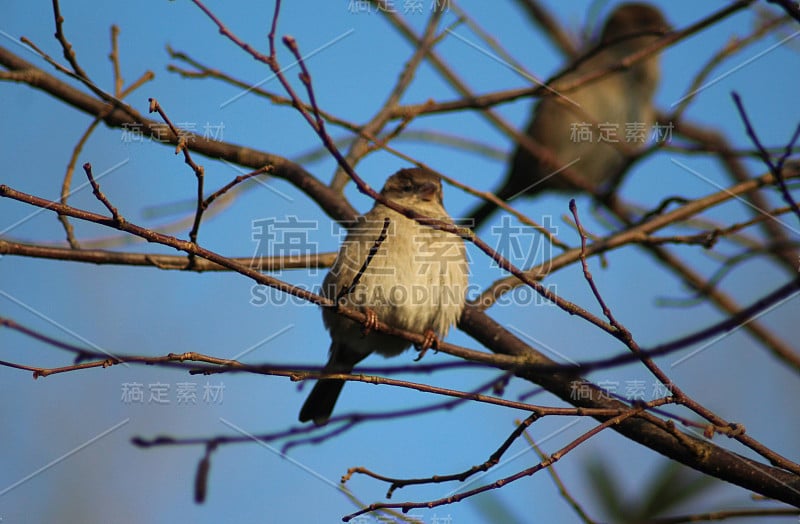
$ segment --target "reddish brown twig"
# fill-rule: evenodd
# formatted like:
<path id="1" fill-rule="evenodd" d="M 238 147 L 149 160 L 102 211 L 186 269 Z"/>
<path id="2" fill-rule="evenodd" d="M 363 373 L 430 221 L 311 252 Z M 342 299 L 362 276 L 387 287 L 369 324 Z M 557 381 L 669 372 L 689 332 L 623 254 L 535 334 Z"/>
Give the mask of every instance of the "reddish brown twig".
<path id="1" fill-rule="evenodd" d="M 203 200 L 201 206 L 203 211 L 207 210 L 214 201 L 226 193 L 235 186 L 253 177 L 269 173 L 274 170 L 272 165 L 266 166 L 236 177 L 230 182 L 213 193 Z"/>
<path id="2" fill-rule="evenodd" d="M 363 509 L 346 516 L 342 519 L 346 522 L 357 516 L 383 509 L 396 508 L 405 511 L 415 508 L 431 508 L 454 503 L 479 494 L 499 488 L 517 480 L 530 476 L 550 466 L 579 445 L 605 429 L 642 412 L 648 407 L 648 403 L 633 408 L 628 412 L 609 419 L 596 426 L 568 444 L 536 465 L 499 480 L 493 483 L 460 493 L 453 494 L 447 497 L 423 502 L 389 503 L 374 503 Z M 431 477 L 428 482 L 435 482 L 437 477 Z"/>
<path id="3" fill-rule="evenodd" d="M 118 225 L 124 224 L 125 220 L 119 213 L 116 207 L 112 205 L 105 195 L 101 192 L 99 185 L 95 180 L 92 172 L 92 168 L 91 164 L 87 162 L 82 166 L 92 187 L 93 193 L 111 213 L 114 220 Z"/>
<path id="4" fill-rule="evenodd" d="M 615 318 L 603 299 L 594 283 L 585 261 L 585 236 L 577 214 L 577 209 L 572 199 L 570 207 L 582 238 L 581 259 L 583 264 L 585 277 L 604 313 L 616 331 L 616 337 L 628 347 L 633 354 L 637 355 L 646 368 L 670 391 L 678 403 L 687 407 L 713 424 L 709 438 L 716 432 L 728 435 L 767 459 L 773 464 L 800 475 L 800 465 L 776 453 L 759 442 L 744 434 L 743 428 L 739 424 L 728 422 L 690 397 L 677 386 L 655 363 L 650 356 L 644 353 L 633 337 L 632 333 L 619 322 Z"/>
<path id="5" fill-rule="evenodd" d="M 193 171 L 197 180 L 196 189 L 196 209 L 193 224 L 189 234 L 190 241 L 195 244 L 197 243 L 197 237 L 203 214 L 207 206 L 204 206 L 204 167 L 199 165 L 192 159 L 190 150 L 187 143 L 190 136 L 176 127 L 168 117 L 163 109 L 155 98 L 149 98 L 149 113 L 157 112 L 168 126 L 171 131 L 177 138 L 177 145 L 175 153 L 183 153 L 184 161 Z M 190 260 L 195 260 L 190 254 Z"/>

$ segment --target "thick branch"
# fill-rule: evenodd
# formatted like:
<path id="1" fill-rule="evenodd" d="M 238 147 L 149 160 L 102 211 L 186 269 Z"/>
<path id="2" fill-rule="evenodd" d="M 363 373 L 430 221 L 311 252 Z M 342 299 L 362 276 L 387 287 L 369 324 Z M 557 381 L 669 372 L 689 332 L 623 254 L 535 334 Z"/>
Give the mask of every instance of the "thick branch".
<path id="1" fill-rule="evenodd" d="M 683 464 L 709 475 L 732 483 L 755 492 L 800 507 L 800 477 L 780 469 L 765 465 L 728 451 L 708 441 L 693 437 L 668 426 L 657 423 L 657 419 L 643 416 L 628 418 L 612 428 L 628 438 Z M 525 344 L 487 316 L 470 306 L 465 311 L 459 324 L 460 328 L 494 351 L 502 354 L 520 357 L 544 366 L 555 366 L 555 362 Z M 574 395 L 574 382 L 578 378 L 564 373 L 542 372 L 530 368 L 519 374 L 521 378 L 538 384 L 565 401 L 575 406 L 597 408 L 617 408 L 625 406 L 622 402 L 613 399 L 593 387 L 591 395 Z M 602 422 L 609 417 L 595 417 Z"/>

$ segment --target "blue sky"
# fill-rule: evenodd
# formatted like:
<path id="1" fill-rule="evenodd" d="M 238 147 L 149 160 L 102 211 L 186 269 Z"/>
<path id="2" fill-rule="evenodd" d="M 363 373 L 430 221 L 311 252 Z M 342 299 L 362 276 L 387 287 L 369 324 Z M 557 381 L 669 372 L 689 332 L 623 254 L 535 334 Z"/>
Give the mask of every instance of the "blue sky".
<path id="1" fill-rule="evenodd" d="M 0 367 L 0 447 L 5 450 L 0 478 L 0 517 L 3 521 L 168 522 L 331 522 L 357 508 L 335 486 L 347 468 L 358 465 L 392 476 L 422 476 L 460 471 L 485 460 L 526 414 L 482 405 L 464 405 L 450 412 L 366 424 L 321 444 L 295 447 L 281 457 L 281 443 L 225 445 L 213 456 L 206 504 L 192 502 L 193 477 L 202 447 L 134 448 L 131 437 L 241 435 L 276 432 L 293 425 L 306 392 L 288 379 L 234 374 L 201 376 L 155 367 L 115 366 L 32 380 L 29 373 Z M 85 265 L 7 256 L 0 259 L 0 314 L 51 336 L 114 353 L 155 355 L 191 351 L 253 363 L 321 365 L 329 342 L 316 307 L 276 298 L 262 305 L 249 279 L 226 273 L 192 274 L 141 268 Z M 168 71 L 167 45 L 243 80 L 283 94 L 269 72 L 220 35 L 208 19 L 190 2 L 112 3 L 64 2 L 65 29 L 82 65 L 98 85 L 110 91 L 109 26 L 119 24 L 122 73 L 127 85 L 149 68 L 156 77 L 126 100 L 145 113 L 149 96 L 157 98 L 172 120 L 198 132 L 218 132 L 223 140 L 293 158 L 320 147 L 316 135 L 292 108 L 275 106 L 214 80 L 187 80 Z M 325 3 L 285 2 L 278 33 L 293 35 L 304 53 L 316 52 L 308 61 L 321 107 L 350 121 L 365 122 L 381 107 L 412 49 L 379 14 L 355 12 L 345 0 Z M 800 424 L 792 411 L 779 408 L 800 395 L 797 378 L 740 330 L 681 364 L 671 357 L 661 362 L 672 378 L 692 396 L 779 452 L 793 456 Z M 796 23 L 721 62 L 710 76 L 716 82 L 696 96 L 686 115 L 691 121 L 720 130 L 738 147 L 750 147 L 729 93 L 738 91 L 764 144 L 783 145 L 799 122 L 797 52 Z M 91 162 L 106 194 L 128 220 L 159 229 L 187 216 L 179 205 L 194 196 L 195 178 L 170 146 L 126 140 L 123 131 L 100 127 L 85 146 L 77 164 Z M 6 161 L 0 183 L 56 201 L 68 157 L 90 118 L 27 86 L 0 81 L 0 140 Z M 665 308 L 656 299 L 687 297 L 684 287 L 639 250 L 629 248 L 608 254 L 606 269 L 593 260 L 592 273 L 614 311 L 645 347 L 670 340 L 721 318 L 711 307 Z M 250 256 L 256 251 L 252 223 L 257 220 L 295 216 L 314 223 L 306 242 L 312 250 L 334 251 L 339 242 L 326 217 L 306 196 L 281 179 L 252 186 L 200 229 L 201 244 L 228 256 Z M 490 314 L 533 344 L 578 361 L 621 353 L 620 344 L 550 305 L 493 307 Z M 728 182 L 715 159 L 663 151 L 637 166 L 622 187 L 624 197 L 650 207 L 670 193 L 697 198 Z M 513 519 L 574 518 L 547 474 L 538 474 L 492 493 L 454 505 L 411 513 L 426 523 L 449 516 L 453 523 L 481 522 L 504 506 Z M 556 467 L 593 517 L 601 518 L 584 472 L 586 461 L 601 456 L 633 494 L 663 459 L 609 431 L 566 456 Z M 561 58 L 551 44 L 534 30 L 514 2 L 465 2 L 462 6 L 526 68 L 544 79 L 559 70 Z M 665 111 L 685 94 L 695 72 L 734 35 L 746 36 L 754 24 L 754 11 L 748 9 L 670 48 L 663 56 L 664 79 L 656 99 Z M 525 78 L 464 42 L 484 43 L 463 25 L 437 49 L 477 94 L 527 85 Z M 0 28 L 0 44 L 51 73 L 53 68 L 17 43 L 25 35 L 62 63 L 48 2 L 6 2 Z M 396 146 L 440 171 L 481 189 L 494 189 L 505 172 L 502 159 L 415 141 L 402 141 Z M 54 215 L 3 199 L 0 203 L 0 230 L 15 239 L 63 243 L 64 234 Z M 239 36 L 264 51 L 273 8 L 270 2 L 209 2 L 209 7 Z M 418 119 L 409 129 L 453 134 L 485 143 L 500 153 L 511 151 L 511 142 L 475 114 L 456 113 Z M 434 400 L 415 392 L 348 383 L 336 413 L 428 405 Z M 727 291 L 745 305 L 786 281 L 788 275 L 769 263 L 757 260 L 737 268 L 723 281 Z M 2 360 L 45 366 L 69 365 L 70 356 L 5 329 L 1 331 Z M 531 434 L 550 453 L 593 426 L 588 420 L 546 419 L 536 423 Z M 458 95 L 424 63 L 402 102 L 455 99 Z M 563 196 L 520 201 L 519 208 L 535 217 L 550 216 L 565 241 L 576 246 L 578 238 L 560 219 L 568 211 Z M 600 314 L 576 266 L 548 278 L 559 294 Z M 759 319 L 785 340 L 796 341 L 800 303 L 795 297 Z M 404 377 L 469 391 L 494 375 L 464 370 Z M 680 29 L 726 3 L 663 2 L 666 17 Z M 406 162 L 386 153 L 375 153 L 356 169 L 375 188 Z M 608 12 L 609 6 L 579 1 L 547 3 L 570 30 L 582 27 L 590 11 Z M 506 476 L 538 461 L 523 441 L 515 443 L 505 463 L 470 487 Z M 591 379 L 620 385 L 644 383 L 649 395 L 655 381 L 637 365 L 592 374 Z M 478 290 L 503 275 L 487 258 L 471 248 L 471 282 Z M 748 504 L 748 493 L 720 484 L 697 510 Z M 209 192 L 240 174 L 233 166 L 195 156 L 204 165 Z M 382 500 L 388 486 L 357 476 L 347 485 L 364 503 Z M 439 499 L 462 485 L 400 489 L 393 501 Z M 532 101 L 520 100 L 496 108 L 503 117 L 520 127 L 526 124 Z M 444 203 L 453 216 L 472 208 L 475 198 L 446 186 Z M 745 205 L 734 202 L 707 213 L 710 218 L 731 223 L 749 216 Z M 693 247 L 674 250 L 707 275 L 719 264 Z M 321 282 L 324 271 L 284 271 L 279 277 L 310 288 Z M 73 221 L 80 240 L 117 238 L 115 232 Z M 86 186 L 71 197 L 71 205 L 106 213 Z M 304 167 L 328 182 L 336 165 L 327 156 Z M 162 247 L 127 241 L 120 250 L 175 253 Z M 590 228 L 600 228 L 587 198 L 577 200 Z M 350 185 L 345 194 L 363 212 L 372 205 Z M 532 387 L 513 380 L 505 395 L 512 400 Z M 457 330 L 448 341 L 477 349 L 481 346 Z M 405 18 L 419 32 L 427 17 L 409 12 Z M 130 388 L 147 391 L 142 403 L 125 396 Z M 196 389 L 198 402 L 187 405 L 179 394 Z M 788 215 L 782 218 L 795 239 L 799 225 Z M 561 405 L 547 394 L 537 394 L 532 402 Z M 447 362 L 447 355 L 429 353 L 428 362 Z M 407 365 L 415 355 L 408 353 L 391 363 Z M 294 59 L 281 48 L 279 58 L 285 66 Z M 764 171 L 757 161 L 747 163 L 753 174 Z M 73 187 L 85 183 L 79 169 Z M 364 365 L 384 365 L 377 356 Z M 160 403 L 149 395 L 164 390 Z M 716 442 L 744 454 L 737 445 Z"/>

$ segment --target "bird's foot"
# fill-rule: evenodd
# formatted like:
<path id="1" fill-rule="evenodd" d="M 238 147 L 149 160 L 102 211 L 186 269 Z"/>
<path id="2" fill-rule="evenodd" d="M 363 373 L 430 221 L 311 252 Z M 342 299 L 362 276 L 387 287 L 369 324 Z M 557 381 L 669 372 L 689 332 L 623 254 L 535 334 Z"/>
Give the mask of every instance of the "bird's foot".
<path id="1" fill-rule="evenodd" d="M 361 330 L 362 336 L 366 336 L 377 326 L 378 320 L 377 315 L 374 310 L 367 308 L 366 307 L 363 311 L 366 317 L 362 325 L 362 329 Z"/>
<path id="2" fill-rule="evenodd" d="M 424 341 L 420 344 L 415 344 L 416 349 L 419 351 L 419 355 L 413 361 L 418 361 L 422 359 L 430 348 L 438 349 L 439 340 L 433 330 L 427 329 L 424 333 Z"/>

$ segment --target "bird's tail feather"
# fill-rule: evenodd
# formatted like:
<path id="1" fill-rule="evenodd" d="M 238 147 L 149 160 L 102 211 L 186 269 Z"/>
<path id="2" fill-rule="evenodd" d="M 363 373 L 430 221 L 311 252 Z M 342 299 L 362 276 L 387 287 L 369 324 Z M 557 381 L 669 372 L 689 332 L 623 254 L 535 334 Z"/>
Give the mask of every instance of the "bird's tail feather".
<path id="1" fill-rule="evenodd" d="M 339 379 L 320 379 L 315 385 L 302 407 L 298 417 L 300 422 L 312 421 L 319 426 L 326 424 L 330 417 L 343 387 L 346 381 Z M 328 362 L 322 372 L 327 373 L 350 373 L 355 365 L 367 356 L 349 349 L 344 345 L 332 343 Z"/>
<path id="2" fill-rule="evenodd" d="M 315 385 L 302 407 L 299 416 L 300 422 L 312 421 L 319 426 L 324 425 L 330 417 L 340 393 L 345 383 L 345 380 L 331 379 L 321 379 Z"/>

